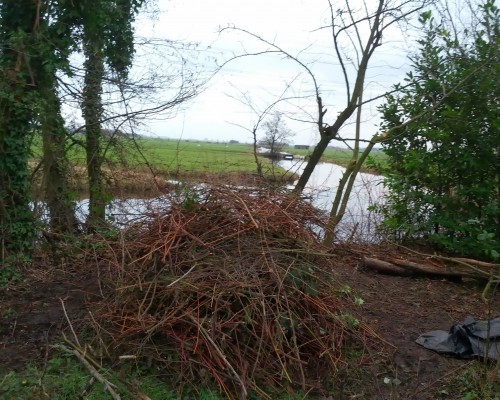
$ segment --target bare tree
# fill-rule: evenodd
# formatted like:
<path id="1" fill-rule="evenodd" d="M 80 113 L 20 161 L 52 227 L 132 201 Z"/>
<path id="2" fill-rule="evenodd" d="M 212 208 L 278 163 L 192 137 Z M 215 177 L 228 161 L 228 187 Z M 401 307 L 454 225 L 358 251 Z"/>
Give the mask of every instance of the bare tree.
<path id="1" fill-rule="evenodd" d="M 350 1 L 345 0 L 343 8 L 335 9 L 332 2 L 328 1 L 330 12 L 330 25 L 322 28 L 331 30 L 334 50 L 337 56 L 344 78 L 346 99 L 345 106 L 331 123 L 325 121 L 326 110 L 318 93 L 317 101 L 318 113 L 318 127 L 320 135 L 320 140 L 313 152 L 306 167 L 297 184 L 296 191 L 302 191 L 305 187 L 315 166 L 319 161 L 327 146 L 333 140 L 346 140 L 339 136 L 339 131 L 354 114 L 358 108 L 385 95 L 369 99 L 363 98 L 368 67 L 374 53 L 383 43 L 384 32 L 394 25 L 405 22 L 410 16 L 423 9 L 430 2 L 426 0 L 409 0 L 405 1 L 381 0 L 374 2 L 363 1 L 361 7 L 357 10 L 353 9 Z M 360 133 L 361 111 L 357 111 L 355 137 L 351 138 L 353 154 L 350 164 L 357 164 L 360 159 L 359 149 L 362 142 Z M 349 50 L 343 50 L 347 44 Z"/>
<path id="2" fill-rule="evenodd" d="M 275 43 L 244 29 L 233 27 L 224 28 L 245 33 L 266 45 L 267 49 L 260 52 L 242 54 L 233 58 L 272 53 L 293 61 L 309 76 L 314 89 L 316 100 L 316 114 L 315 121 L 320 137 L 295 188 L 295 193 L 301 193 L 305 187 L 328 145 L 334 140 L 348 144 L 352 152 L 351 159 L 339 184 L 331 211 L 325 243 L 332 243 L 335 227 L 343 217 L 355 178 L 371 150 L 377 142 L 383 139 L 384 135 L 377 133 L 367 140 L 361 137 L 362 108 L 365 104 L 384 97 L 386 93 L 368 99 L 364 96 L 368 67 L 375 52 L 383 43 L 384 34 L 391 28 L 407 22 L 412 16 L 425 8 L 433 0 L 408 0 L 404 1 L 388 0 L 380 0 L 373 2 L 362 0 L 354 6 L 352 1 L 344 0 L 343 5 L 338 5 L 329 0 L 329 24 L 320 28 L 330 30 L 333 43 L 332 51 L 335 53 L 344 82 L 345 96 L 345 103 L 339 112 L 328 121 L 327 110 L 323 102 L 320 86 L 310 64 L 301 60 L 301 51 L 295 56 Z M 356 115 L 354 137 L 346 138 L 340 136 L 340 130 Z M 361 152 L 364 143 L 367 147 Z"/>
<path id="3" fill-rule="evenodd" d="M 238 92 L 237 96 L 228 94 L 228 96 L 246 105 L 256 117 L 256 119 L 251 128 L 231 122 L 231 124 L 244 129 L 252 134 L 253 144 L 253 152 L 257 170 L 257 174 L 262 177 L 263 175 L 263 167 L 262 160 L 258 154 L 258 150 L 259 142 L 257 138 L 258 131 L 261 129 L 261 126 L 266 124 L 265 120 L 278 105 L 280 102 L 288 102 L 299 98 L 296 96 L 286 96 L 286 94 L 297 77 L 296 77 L 286 84 L 284 89 L 274 102 L 261 109 L 256 105 L 255 105 L 248 92 L 243 92 L 236 86 L 232 85 L 234 89 Z"/>
<path id="4" fill-rule="evenodd" d="M 281 157 L 280 156 L 283 149 L 287 144 L 287 140 L 293 136 L 292 132 L 286 125 L 281 112 L 274 112 L 270 118 L 263 123 L 264 133 L 264 137 L 259 142 L 260 145 L 268 149 L 269 149 L 269 154 L 273 162 L 273 166 Z"/>
<path id="5" fill-rule="evenodd" d="M 142 152 L 140 141 L 137 141 L 136 129 L 146 120 L 167 118 L 199 93 L 214 72 L 208 72 L 201 77 L 200 68 L 188 59 L 195 50 L 195 46 L 160 39 L 136 38 L 135 46 L 138 50 L 139 55 L 148 54 L 147 62 L 140 64 L 146 57 L 142 57 L 136 62 L 127 75 L 120 75 L 107 68 L 99 72 L 95 88 L 90 91 L 89 81 L 89 69 L 78 59 L 70 66 L 71 74 L 58 76 L 59 99 L 65 106 L 65 118 L 67 149 L 74 146 L 83 149 L 88 154 L 87 171 L 89 180 L 91 175 L 99 180 L 89 181 L 90 195 L 96 198 L 95 189 L 99 190 L 97 199 L 103 199 L 95 207 L 93 220 L 88 220 L 90 226 L 95 226 L 105 221 L 105 207 L 111 198 L 108 192 L 109 171 L 113 171 L 117 159 L 114 155 L 121 156 L 120 161 L 125 165 L 133 158 L 148 166 L 154 177 L 155 171 Z M 82 104 L 93 108 L 89 103 L 89 97 L 100 111 L 91 123 L 80 116 Z M 96 147 L 88 151 L 90 139 L 94 137 L 98 138 L 91 143 Z M 95 129 L 94 136 L 89 135 L 91 129 Z M 83 117 L 94 114 L 86 113 L 84 108 Z M 109 156 L 113 149 L 113 161 Z"/>

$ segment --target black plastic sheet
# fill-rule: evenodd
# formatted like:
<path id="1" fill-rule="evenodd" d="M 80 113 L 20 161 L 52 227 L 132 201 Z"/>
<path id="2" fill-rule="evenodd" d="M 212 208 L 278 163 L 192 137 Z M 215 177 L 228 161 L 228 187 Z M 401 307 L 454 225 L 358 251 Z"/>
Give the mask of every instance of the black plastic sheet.
<path id="1" fill-rule="evenodd" d="M 472 358 L 474 357 L 487 358 L 494 360 L 500 360 L 500 318 L 489 320 L 477 321 L 471 317 L 467 317 L 463 324 L 454 324 L 451 328 L 449 332 L 439 330 L 426 333 L 420 336 L 415 342 L 426 348 L 437 352 L 451 354 L 461 358 Z"/>

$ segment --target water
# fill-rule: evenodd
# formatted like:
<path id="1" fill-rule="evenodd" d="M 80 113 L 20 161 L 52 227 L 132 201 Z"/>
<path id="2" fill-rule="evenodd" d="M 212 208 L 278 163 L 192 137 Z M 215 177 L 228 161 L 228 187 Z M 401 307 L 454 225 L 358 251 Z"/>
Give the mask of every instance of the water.
<path id="1" fill-rule="evenodd" d="M 352 237 L 363 240 L 376 240 L 376 228 L 380 221 L 380 217 L 367 209 L 374 204 L 384 195 L 384 189 L 382 183 L 384 177 L 365 173 L 359 173 L 356 178 L 347 206 L 345 215 L 338 227 L 338 236 L 345 238 Z M 308 197 L 317 208 L 329 213 L 340 181 L 346 168 L 330 163 L 319 163 L 314 170 L 303 193 Z M 304 160 L 292 161 L 282 160 L 279 164 L 282 168 L 300 175 L 305 167 Z"/>
<path id="2" fill-rule="evenodd" d="M 383 194 L 382 177 L 370 174 L 362 173 L 357 175 L 344 217 L 337 229 L 337 235 L 343 239 L 353 237 L 357 239 L 371 241 L 376 240 L 376 227 L 380 221 L 374 213 L 368 211 L 368 207 L 376 202 Z M 312 203 L 316 207 L 324 212 L 329 213 L 340 180 L 345 168 L 329 163 L 318 163 L 303 193 Z M 114 199 L 108 207 L 107 216 L 111 218 L 118 227 L 144 218 L 144 214 L 149 210 L 168 208 L 169 200 L 164 196 L 151 199 L 132 198 L 124 199 Z M 282 168 L 300 175 L 305 167 L 305 162 L 301 160 L 283 160 L 278 163 Z M 77 218 L 84 222 L 88 213 L 88 199 L 77 202 L 76 207 Z M 289 186 L 290 190 L 295 186 L 295 182 Z M 47 213 L 42 211 L 42 215 Z"/>

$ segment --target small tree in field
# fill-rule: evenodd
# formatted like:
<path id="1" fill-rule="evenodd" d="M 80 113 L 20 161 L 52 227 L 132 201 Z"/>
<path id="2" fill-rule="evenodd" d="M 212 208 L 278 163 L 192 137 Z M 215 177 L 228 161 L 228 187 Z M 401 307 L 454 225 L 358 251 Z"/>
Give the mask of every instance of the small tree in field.
<path id="1" fill-rule="evenodd" d="M 279 112 L 275 112 L 270 119 L 263 123 L 264 133 L 264 137 L 260 140 L 259 144 L 264 147 L 270 149 L 270 155 L 273 161 L 278 160 L 285 145 L 287 145 L 287 140 L 294 135 L 288 128 L 283 118 L 283 114 Z"/>
<path id="2" fill-rule="evenodd" d="M 479 257 L 500 258 L 500 90 L 498 84 L 500 77 L 500 10 L 489 0 L 477 13 L 482 16 L 480 28 L 467 29 L 460 37 L 452 25 L 449 29 L 444 22 L 438 24 L 429 13 L 424 13 L 421 19 L 427 34 L 420 42 L 421 50 L 413 60 L 414 70 L 406 79 L 411 85 L 398 96 L 389 96 L 386 103 L 382 108 L 385 128 L 391 129 L 400 125 L 401 121 L 415 116 L 432 107 L 434 111 L 401 128 L 394 129 L 384 144 L 385 153 L 389 156 L 386 172 L 386 185 L 389 191 L 388 202 L 379 208 L 385 217 L 385 225 L 393 231 L 397 231 L 408 239 L 423 238 L 453 251 Z"/>

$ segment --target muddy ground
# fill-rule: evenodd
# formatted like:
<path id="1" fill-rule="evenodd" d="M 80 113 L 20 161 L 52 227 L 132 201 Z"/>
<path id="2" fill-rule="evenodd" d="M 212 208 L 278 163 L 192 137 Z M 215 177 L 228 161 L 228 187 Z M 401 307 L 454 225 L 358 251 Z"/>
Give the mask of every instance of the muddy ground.
<path id="1" fill-rule="evenodd" d="M 383 275 L 361 269 L 359 265 L 360 254 L 343 249 L 335 260 L 334 273 L 365 302 L 358 310 L 359 317 L 370 324 L 379 336 L 394 346 L 388 361 L 372 365 L 346 388 L 344 398 L 373 399 L 418 399 L 459 398 L 453 385 L 455 377 L 476 361 L 464 361 L 434 353 L 418 346 L 414 341 L 420 334 L 437 329 L 448 330 L 453 323 L 463 321 L 469 314 L 477 319 L 500 316 L 500 297 L 498 293 L 489 305 L 481 300 L 482 285 L 472 281 L 457 283 L 441 280 L 420 279 Z M 49 268 L 41 262 L 41 267 L 26 271 L 25 282 L 0 288 L 0 371 L 21 370 L 29 363 L 37 362 L 43 364 L 52 351 L 48 344 L 61 339 L 60 333 L 63 328 L 68 329 L 67 317 L 78 328 L 78 321 L 86 311 L 87 303 L 100 295 L 96 275 L 68 263 L 58 268 Z"/>

